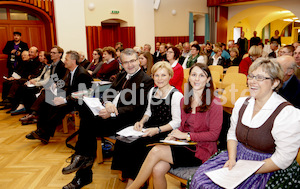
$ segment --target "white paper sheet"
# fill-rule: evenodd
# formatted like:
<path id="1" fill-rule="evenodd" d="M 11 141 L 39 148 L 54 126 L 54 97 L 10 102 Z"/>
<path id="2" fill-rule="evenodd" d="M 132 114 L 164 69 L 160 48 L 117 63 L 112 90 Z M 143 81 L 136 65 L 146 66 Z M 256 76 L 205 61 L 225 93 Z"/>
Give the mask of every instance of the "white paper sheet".
<path id="1" fill-rule="evenodd" d="M 22 77 L 15 72 L 13 72 L 12 77 L 16 79 L 20 79 Z"/>
<path id="2" fill-rule="evenodd" d="M 99 112 L 100 110 L 105 108 L 100 101 L 100 99 L 98 98 L 92 98 L 83 96 L 83 100 L 87 105 L 88 106 L 95 116 L 99 115 Z"/>
<path id="3" fill-rule="evenodd" d="M 92 81 L 92 83 L 96 83 L 100 85 L 104 85 L 111 84 L 113 83 L 109 81 Z"/>
<path id="4" fill-rule="evenodd" d="M 167 144 L 180 145 L 190 145 L 190 143 L 183 141 L 168 140 L 160 140 L 160 142 L 167 143 Z"/>
<path id="5" fill-rule="evenodd" d="M 142 132 L 146 129 L 142 129 L 142 131 L 138 131 L 134 130 L 134 126 L 130 126 L 116 133 L 119 135 L 126 137 L 133 136 L 138 136 L 136 137 L 144 135 L 145 133 Z"/>
<path id="6" fill-rule="evenodd" d="M 8 78 L 5 76 L 2 77 L 7 80 Z"/>
<path id="7" fill-rule="evenodd" d="M 212 181 L 220 186 L 225 188 L 228 189 L 232 189 L 239 185 L 241 183 L 258 170 L 265 162 L 261 161 L 242 160 L 238 160 L 235 166 L 230 170 L 227 168 L 223 168 L 208 172 L 205 173 Z"/>
<path id="8" fill-rule="evenodd" d="M 27 87 L 34 87 L 36 86 L 28 81 L 26 83 Z"/>

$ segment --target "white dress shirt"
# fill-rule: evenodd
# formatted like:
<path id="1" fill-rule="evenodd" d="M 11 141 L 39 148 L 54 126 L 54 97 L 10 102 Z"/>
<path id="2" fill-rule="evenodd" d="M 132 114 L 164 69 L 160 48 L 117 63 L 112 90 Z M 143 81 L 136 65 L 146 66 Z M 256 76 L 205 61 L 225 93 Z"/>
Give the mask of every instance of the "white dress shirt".
<path id="1" fill-rule="evenodd" d="M 177 92 L 174 92 L 171 101 L 171 111 L 172 119 L 168 124 L 174 129 L 180 128 L 179 127 L 181 123 L 181 115 L 180 102 L 183 96 L 179 91 L 175 91 Z M 151 88 L 148 94 L 148 102 L 147 109 L 146 110 L 145 115 L 148 115 L 150 118 L 152 114 L 151 109 L 151 103 L 148 103 L 151 102 L 152 95 L 153 93 L 154 88 L 155 87 Z M 171 90 L 175 88 L 173 86 L 168 93 L 163 99 L 166 99 L 171 91 Z M 156 94 L 155 92 L 154 96 Z"/>
<path id="2" fill-rule="evenodd" d="M 284 169 L 288 167 L 292 163 L 296 156 L 298 152 L 300 145 L 300 110 L 294 107 L 289 105 L 284 108 L 277 116 L 274 121 L 274 124 L 271 133 L 275 141 L 276 148 L 274 153 L 272 154 L 271 159 L 279 168 Z M 247 126 L 251 128 L 257 128 L 261 126 L 270 116 L 281 103 L 287 101 L 279 95 L 277 93 L 273 92 L 272 96 L 268 100 L 259 112 L 252 118 L 255 100 L 252 98 L 249 99 L 249 103 L 242 117 L 242 123 Z M 247 97 L 240 97 L 237 101 L 233 110 L 231 118 L 231 125 L 227 135 L 227 140 L 237 140 L 236 135 L 236 129 L 238 118 L 239 111 Z"/>

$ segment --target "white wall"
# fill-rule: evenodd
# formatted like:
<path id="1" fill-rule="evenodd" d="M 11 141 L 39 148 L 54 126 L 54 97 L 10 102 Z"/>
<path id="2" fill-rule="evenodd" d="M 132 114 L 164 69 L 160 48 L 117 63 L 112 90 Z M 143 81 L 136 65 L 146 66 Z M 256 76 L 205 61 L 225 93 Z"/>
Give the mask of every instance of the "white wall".
<path id="1" fill-rule="evenodd" d="M 86 36 L 85 21 L 84 4 L 84 0 L 54 0 L 55 20 L 56 27 L 57 45 L 63 48 L 65 52 L 70 50 L 83 51 L 86 56 L 87 49 Z"/>
<path id="2" fill-rule="evenodd" d="M 139 46 L 144 46 L 146 43 L 151 45 L 151 53 L 154 53 L 155 49 L 155 34 L 154 17 L 153 0 L 134 0 L 134 18 L 136 37 L 136 45 Z"/>

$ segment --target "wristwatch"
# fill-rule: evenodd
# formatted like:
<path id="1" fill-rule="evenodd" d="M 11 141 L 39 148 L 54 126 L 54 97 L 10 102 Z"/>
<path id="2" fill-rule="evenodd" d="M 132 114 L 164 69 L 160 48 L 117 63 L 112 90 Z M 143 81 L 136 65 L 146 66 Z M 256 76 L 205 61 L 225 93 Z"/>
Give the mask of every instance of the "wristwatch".
<path id="1" fill-rule="evenodd" d="M 190 132 L 187 133 L 187 138 L 186 139 L 187 141 L 191 141 Z"/>
<path id="2" fill-rule="evenodd" d="M 158 133 L 161 133 L 161 130 L 159 126 L 158 129 Z"/>

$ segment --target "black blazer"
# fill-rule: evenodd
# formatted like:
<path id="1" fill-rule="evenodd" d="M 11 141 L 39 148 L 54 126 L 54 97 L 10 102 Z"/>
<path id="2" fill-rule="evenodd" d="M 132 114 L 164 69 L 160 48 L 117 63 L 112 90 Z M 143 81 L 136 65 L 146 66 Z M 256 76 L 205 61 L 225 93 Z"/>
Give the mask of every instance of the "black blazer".
<path id="1" fill-rule="evenodd" d="M 154 86 L 154 80 L 141 70 L 139 70 L 136 74 L 129 79 L 125 85 L 124 84 L 126 82 L 126 77 L 127 73 L 124 71 L 118 74 L 110 89 L 113 89 L 120 92 L 121 90 L 121 95 L 118 104 L 117 108 L 119 113 L 118 117 L 123 117 L 124 119 L 137 120 L 141 119 L 146 109 L 147 105 L 147 95 L 150 89 Z M 124 90 L 122 94 L 122 89 L 123 85 L 124 85 L 124 89 L 128 89 L 132 90 L 134 86 L 135 83 L 136 88 L 135 93 L 136 91 L 136 97 L 132 96 L 128 91 L 124 95 Z M 122 96 L 125 97 L 126 101 L 129 102 L 133 99 L 134 103 L 129 104 L 124 104 L 121 99 Z M 113 98 L 108 98 L 107 100 L 111 101 L 115 98 L 117 94 L 113 93 L 115 94 L 109 92 L 108 95 Z"/>
<path id="2" fill-rule="evenodd" d="M 66 77 L 67 70 L 64 65 L 64 63 L 60 60 L 55 68 L 54 74 L 55 73 L 56 73 L 59 79 L 62 79 Z M 51 65 L 51 72 L 49 73 L 52 73 L 53 68 Z"/>
<path id="3" fill-rule="evenodd" d="M 3 50 L 2 51 L 3 53 L 8 55 L 7 64 L 7 68 L 10 68 L 10 64 L 11 52 L 14 48 L 14 40 L 10 41 L 7 41 L 7 42 Z M 22 41 L 20 41 L 19 45 L 19 49 L 21 53 L 25 50 L 29 50 L 27 43 L 26 43 Z M 20 61 L 21 59 L 21 55 L 19 56 L 17 56 L 17 60 Z"/>
<path id="4" fill-rule="evenodd" d="M 286 88 L 280 88 L 278 92 L 279 94 L 292 104 L 297 108 L 300 108 L 300 81 L 294 74 L 292 77 L 285 87 Z"/>
<path id="5" fill-rule="evenodd" d="M 65 78 L 65 83 L 64 90 L 66 91 L 66 95 L 67 101 L 70 100 L 71 96 L 71 93 L 78 91 L 78 87 L 80 83 L 86 84 L 85 85 L 88 90 L 91 87 L 92 83 L 92 78 L 91 76 L 83 67 L 79 65 L 75 71 L 74 75 L 73 76 L 73 80 L 71 84 L 70 81 L 70 77 L 71 75 L 69 71 Z"/>

